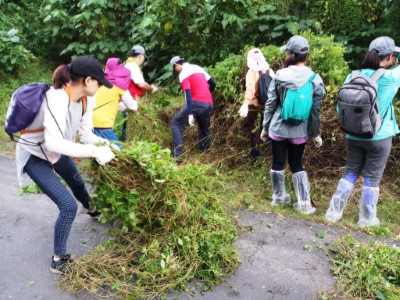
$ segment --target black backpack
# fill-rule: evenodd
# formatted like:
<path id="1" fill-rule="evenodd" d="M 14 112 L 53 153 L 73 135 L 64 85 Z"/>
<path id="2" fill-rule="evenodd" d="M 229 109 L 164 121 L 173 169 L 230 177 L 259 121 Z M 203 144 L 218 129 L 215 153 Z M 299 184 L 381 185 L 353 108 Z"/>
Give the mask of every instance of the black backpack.
<path id="1" fill-rule="evenodd" d="M 268 99 L 268 91 L 270 84 L 272 80 L 271 76 L 268 74 L 270 74 L 270 70 L 268 69 L 266 73 L 262 73 L 260 70 L 259 72 L 258 89 L 258 95 L 257 99 L 259 104 L 263 106 L 264 106 L 266 102 Z"/>
<path id="2" fill-rule="evenodd" d="M 377 80 L 385 73 L 386 69 L 380 68 L 370 77 L 368 77 L 361 75 L 360 71 L 353 71 L 352 74 L 351 80 L 342 86 L 338 94 L 338 101 L 337 108 L 342 131 L 354 136 L 362 138 L 372 138 L 379 130 L 382 124 L 382 118 L 380 117 L 377 99 Z M 386 117 L 387 110 L 385 114 Z"/>

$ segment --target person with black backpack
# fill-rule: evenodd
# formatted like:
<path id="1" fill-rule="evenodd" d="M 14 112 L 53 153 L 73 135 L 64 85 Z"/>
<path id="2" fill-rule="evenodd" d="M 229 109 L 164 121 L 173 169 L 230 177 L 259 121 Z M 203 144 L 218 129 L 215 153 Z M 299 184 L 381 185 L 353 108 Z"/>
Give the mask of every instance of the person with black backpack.
<path id="1" fill-rule="evenodd" d="M 278 70 L 275 77 L 271 83 L 268 94 L 268 99 L 265 105 L 263 128 L 260 138 L 265 141 L 269 138 L 271 142 L 273 159 L 270 173 L 273 191 L 272 198 L 272 206 L 291 203 L 290 196 L 286 193 L 285 182 L 285 166 L 287 157 L 292 174 L 292 179 L 297 201 L 293 206 L 298 211 L 305 214 L 315 213 L 315 208 L 312 206 L 308 176 L 302 165 L 303 153 L 308 140 L 312 139 L 317 147 L 322 147 L 322 140 L 319 134 L 320 124 L 320 105 L 326 93 L 321 77 L 306 66 L 305 61 L 310 48 L 308 42 L 303 36 L 294 36 L 280 49 L 286 51 L 285 68 Z"/>
<path id="2" fill-rule="evenodd" d="M 392 147 L 392 137 L 400 132 L 394 114 L 393 100 L 400 85 L 400 67 L 391 68 L 398 63 L 400 49 L 391 38 L 385 36 L 377 38 L 370 43 L 368 52 L 364 58 L 359 71 L 354 71 L 346 78 L 345 83 L 339 92 L 337 109 L 342 130 L 346 132 L 346 149 L 347 153 L 345 174 L 340 180 L 336 190 L 330 201 L 329 207 L 325 215 L 327 222 L 336 222 L 341 219 L 348 200 L 351 195 L 358 177 L 363 170 L 364 179 L 359 206 L 359 218 L 358 223 L 359 227 L 376 226 L 380 224 L 377 214 L 377 206 L 379 195 L 379 185 Z"/>
<path id="3" fill-rule="evenodd" d="M 80 174 L 75 164 L 73 157 L 94 157 L 99 164 L 106 164 L 114 158 L 114 154 L 109 145 L 109 141 L 95 135 L 92 131 L 92 114 L 95 103 L 93 96 L 101 85 L 111 88 L 112 84 L 106 80 L 101 64 L 94 58 L 90 56 L 79 56 L 66 65 L 59 66 L 53 73 L 53 85 L 42 95 L 44 99 L 28 99 L 32 102 L 43 101 L 32 123 L 20 132 L 20 139 L 16 146 L 16 156 L 17 170 L 20 182 L 22 182 L 23 172 L 27 174 L 39 187 L 58 207 L 59 213 L 55 226 L 54 241 L 54 254 L 51 259 L 50 272 L 63 274 L 71 261 L 71 256 L 66 252 L 68 236 L 77 212 L 77 204 L 75 199 L 82 203 L 88 215 L 94 217 L 100 214 L 90 206 L 91 199 Z M 15 109 L 17 105 L 12 105 L 7 125 L 11 126 L 12 115 L 18 113 Z M 66 182 L 72 193 L 62 183 L 61 178 Z M 81 143 L 75 143 L 75 139 L 78 135 Z M 12 97 L 22 96 L 16 93 Z M 27 116 L 21 114 L 20 118 Z M 99 142 L 102 146 L 96 146 Z"/>
<path id="4" fill-rule="evenodd" d="M 262 128 L 264 106 L 267 99 L 269 85 L 275 74 L 266 61 L 263 54 L 259 48 L 252 48 L 247 55 L 247 64 L 248 70 L 246 74 L 246 88 L 244 97 L 244 101 L 239 111 L 239 115 L 246 119 L 243 126 L 245 135 L 248 137 L 251 150 L 250 149 L 251 161 L 252 163 L 261 155 L 257 145 L 261 142 L 260 135 Z M 258 126 L 256 124 L 257 120 L 260 122 Z M 254 130 L 257 126 L 258 130 Z"/>

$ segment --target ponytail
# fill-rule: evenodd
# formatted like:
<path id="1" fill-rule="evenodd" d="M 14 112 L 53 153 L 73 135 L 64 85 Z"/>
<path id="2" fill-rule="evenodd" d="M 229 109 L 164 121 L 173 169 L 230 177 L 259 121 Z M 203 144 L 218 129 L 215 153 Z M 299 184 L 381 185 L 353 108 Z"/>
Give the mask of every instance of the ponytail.
<path id="1" fill-rule="evenodd" d="M 61 65 L 56 68 L 52 75 L 53 81 L 52 85 L 57 89 L 61 88 L 65 85 L 71 82 L 75 82 L 85 78 L 74 74 L 71 74 L 70 69 L 70 64 L 66 65 Z"/>
<path id="2" fill-rule="evenodd" d="M 292 65 L 296 65 L 296 64 L 301 62 L 305 62 L 307 57 L 307 53 L 302 54 L 290 52 L 289 50 L 289 52 L 294 55 L 284 61 L 284 66 L 287 67 L 288 67 Z"/>
<path id="3" fill-rule="evenodd" d="M 378 50 L 373 49 L 366 54 L 363 61 L 361 65 L 361 69 L 365 69 L 367 68 L 371 69 L 376 70 L 380 68 L 380 61 L 384 59 L 387 56 L 380 57 L 377 51 Z"/>

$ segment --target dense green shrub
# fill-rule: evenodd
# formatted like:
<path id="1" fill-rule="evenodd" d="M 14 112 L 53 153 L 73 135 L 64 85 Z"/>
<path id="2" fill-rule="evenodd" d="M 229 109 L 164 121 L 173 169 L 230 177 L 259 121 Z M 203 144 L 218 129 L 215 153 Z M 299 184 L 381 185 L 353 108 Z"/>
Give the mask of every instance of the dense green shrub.
<path id="1" fill-rule="evenodd" d="M 310 52 L 308 58 L 310 66 L 321 75 L 328 90 L 328 93 L 332 93 L 330 98 L 334 97 L 349 71 L 346 61 L 344 59 L 345 49 L 344 44 L 335 42 L 333 36 L 328 36 L 321 34 L 315 34 L 310 31 L 300 33 L 309 41 L 310 47 Z M 244 80 L 247 69 L 246 62 L 247 52 L 255 46 L 247 45 L 244 49 L 244 55 L 232 55 L 209 69 L 210 74 L 217 80 L 217 95 L 220 102 L 241 102 L 243 97 L 244 87 Z M 280 46 L 270 45 L 260 47 L 266 59 L 270 64 L 271 68 L 277 71 L 282 65 L 285 53 L 279 50 Z"/>
<path id="2" fill-rule="evenodd" d="M 41 15 L 43 19 L 44 26 L 43 30 L 46 43 L 58 45 L 60 53 L 70 56 L 78 54 L 89 53 L 103 60 L 110 56 L 125 57 L 134 43 L 141 43 L 148 50 L 149 58 L 147 64 L 148 74 L 151 79 L 164 78 L 166 66 L 172 56 L 180 55 L 190 61 L 203 65 L 213 65 L 229 55 L 238 52 L 244 44 L 268 42 L 275 39 L 281 41 L 290 34 L 309 28 L 319 28 L 315 21 L 309 20 L 302 20 L 295 16 L 277 15 L 275 6 L 266 4 L 261 1 L 247 0 L 221 1 L 217 0 L 205 1 L 155 1 L 151 2 L 131 1 L 120 1 L 116 2 L 104 0 L 92 1 L 80 0 L 72 3 L 66 0 L 58 1 L 46 0 L 41 8 Z"/>
<path id="3" fill-rule="evenodd" d="M 0 0 L 0 61 L 2 67 L 0 71 L 0 81 L 9 81 L 9 76 L 15 77 L 19 75 L 20 71 L 28 67 L 35 54 L 45 55 L 44 50 L 51 46 L 41 44 L 41 35 L 36 32 L 43 25 L 38 22 L 39 15 L 37 11 L 39 0 L 26 1 L 10 1 Z"/>
<path id="4" fill-rule="evenodd" d="M 30 61 L 33 57 L 32 53 L 25 48 L 20 42 L 20 38 L 18 35 L 18 29 L 11 29 L 8 31 L 0 31 L 0 62 L 3 67 L 0 71 L 0 80 L 4 81 L 8 75 L 16 75 L 18 70 L 25 68 L 27 68 Z"/>

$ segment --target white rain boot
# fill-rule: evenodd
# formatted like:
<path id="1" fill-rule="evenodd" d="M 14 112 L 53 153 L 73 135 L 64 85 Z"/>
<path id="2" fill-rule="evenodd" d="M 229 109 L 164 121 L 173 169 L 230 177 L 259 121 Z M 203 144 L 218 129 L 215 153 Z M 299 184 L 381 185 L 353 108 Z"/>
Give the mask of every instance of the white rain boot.
<path id="1" fill-rule="evenodd" d="M 310 191 L 310 187 L 307 173 L 305 171 L 301 171 L 293 174 L 292 175 L 292 179 L 296 196 L 297 197 L 297 201 L 298 202 L 293 205 L 294 209 L 295 209 L 304 214 L 311 214 L 315 212 L 316 210 L 311 204 Z"/>
<path id="2" fill-rule="evenodd" d="M 357 224 L 361 227 L 377 226 L 381 223 L 377 217 L 377 204 L 379 196 L 379 187 L 373 187 L 363 186 L 361 194 L 361 199 L 359 209 L 359 220 Z"/>
<path id="3" fill-rule="evenodd" d="M 274 206 L 285 204 L 287 204 L 291 202 L 290 195 L 286 193 L 285 182 L 285 170 L 277 171 L 271 169 L 270 171 L 270 175 L 273 189 L 272 202 L 271 204 Z"/>
<path id="4" fill-rule="evenodd" d="M 348 200 L 351 195 L 354 188 L 354 184 L 342 178 L 340 180 L 335 193 L 332 197 L 330 201 L 330 205 L 325 214 L 325 219 L 329 222 L 335 222 L 339 221 L 342 216 Z"/>

